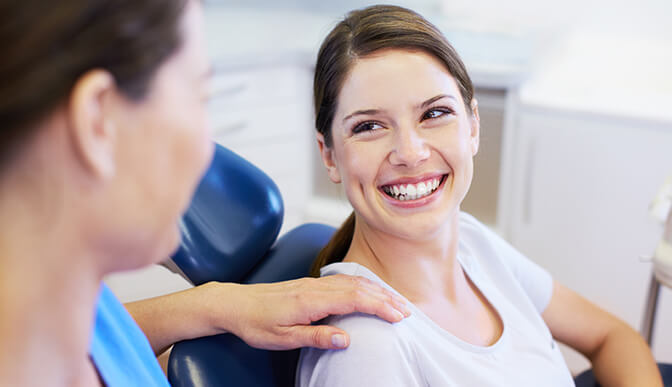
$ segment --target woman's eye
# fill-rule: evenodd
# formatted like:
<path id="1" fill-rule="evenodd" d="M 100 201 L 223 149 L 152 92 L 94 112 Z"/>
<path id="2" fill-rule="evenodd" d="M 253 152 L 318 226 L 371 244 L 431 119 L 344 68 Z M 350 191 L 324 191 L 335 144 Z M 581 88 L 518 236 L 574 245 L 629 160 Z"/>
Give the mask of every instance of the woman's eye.
<path id="1" fill-rule="evenodd" d="M 383 127 L 379 124 L 374 122 L 364 122 L 357 125 L 353 128 L 353 134 L 364 132 L 372 131 Z"/>
<path id="2" fill-rule="evenodd" d="M 423 120 L 430 119 L 438 118 L 443 116 L 447 114 L 451 114 L 452 112 L 451 110 L 447 109 L 431 109 L 424 113 L 423 118 Z"/>

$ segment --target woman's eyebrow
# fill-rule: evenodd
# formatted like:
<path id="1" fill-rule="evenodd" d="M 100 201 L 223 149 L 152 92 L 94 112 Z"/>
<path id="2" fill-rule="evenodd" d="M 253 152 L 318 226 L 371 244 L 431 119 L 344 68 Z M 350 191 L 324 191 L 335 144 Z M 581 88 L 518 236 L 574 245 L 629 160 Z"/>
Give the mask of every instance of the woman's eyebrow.
<path id="1" fill-rule="evenodd" d="M 439 94 L 423 102 L 415 108 L 420 109 L 425 108 L 435 102 L 441 99 L 445 98 L 449 98 L 457 101 L 457 98 L 455 96 L 447 94 Z M 354 116 L 361 115 L 374 115 L 379 113 L 382 111 L 379 109 L 367 109 L 363 110 L 359 110 L 352 113 L 345 117 L 342 122 L 344 123 Z"/>
<path id="2" fill-rule="evenodd" d="M 439 94 L 423 102 L 415 108 L 418 109 L 422 109 L 441 99 L 445 98 L 449 98 L 455 100 L 453 101 L 457 101 L 457 99 L 455 96 L 447 94 Z"/>
<path id="3" fill-rule="evenodd" d="M 342 122 L 344 123 L 351 118 L 358 115 L 373 115 L 377 114 L 381 112 L 381 110 L 377 109 L 368 109 L 366 110 L 359 110 L 352 113 L 345 117 Z"/>

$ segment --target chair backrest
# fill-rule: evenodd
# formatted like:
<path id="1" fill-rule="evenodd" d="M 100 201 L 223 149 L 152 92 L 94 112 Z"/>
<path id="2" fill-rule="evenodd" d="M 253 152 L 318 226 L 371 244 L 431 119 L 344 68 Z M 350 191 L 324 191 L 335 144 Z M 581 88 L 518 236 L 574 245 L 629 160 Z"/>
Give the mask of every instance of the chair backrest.
<path id="1" fill-rule="evenodd" d="M 195 285 L 214 280 L 226 282 L 238 281 L 251 271 L 273 244 L 280 230 L 283 216 L 283 202 L 277 186 L 269 177 L 253 165 L 233 152 L 217 144 L 211 165 L 199 185 L 189 208 L 183 217 L 180 225 L 182 237 L 181 246 L 171 259 Z"/>
<path id="2" fill-rule="evenodd" d="M 214 280 L 227 282 L 256 283 L 282 281 L 306 276 L 313 260 L 335 231 L 332 227 L 318 224 L 306 224 L 293 229 L 275 241 L 281 225 L 283 212 L 281 194 L 270 178 L 251 164 L 227 149 L 218 145 L 213 161 L 196 192 L 191 205 L 184 217 L 182 225 L 182 245 L 172 259 L 188 278 L 196 284 Z M 168 378 L 175 387 L 231 385 L 250 386 L 293 386 L 299 351 L 268 351 L 252 348 L 233 335 L 224 334 L 179 342 L 173 347 L 168 364 Z"/>

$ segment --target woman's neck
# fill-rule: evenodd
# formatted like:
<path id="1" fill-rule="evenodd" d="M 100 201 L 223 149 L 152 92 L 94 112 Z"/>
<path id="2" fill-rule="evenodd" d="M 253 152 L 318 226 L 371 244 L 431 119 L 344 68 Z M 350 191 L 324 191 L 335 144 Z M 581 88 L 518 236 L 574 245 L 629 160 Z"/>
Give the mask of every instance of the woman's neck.
<path id="1" fill-rule="evenodd" d="M 476 286 L 468 277 L 456 259 L 459 245 L 459 214 L 456 215 L 440 230 L 429 238 L 423 236 L 420 240 L 413 240 L 379 232 L 358 221 L 356 224 L 352 244 L 344 260 L 362 264 L 371 270 L 415 305 L 440 327 L 461 339 L 474 345 L 487 346 L 497 342 L 503 331 L 503 322 L 494 308 Z"/>
<path id="2" fill-rule="evenodd" d="M 457 298 L 457 286 L 466 284 L 461 267 L 456 260 L 459 240 L 458 213 L 430 238 L 424 237 L 419 240 L 405 238 L 375 230 L 359 220 L 356 222 L 353 240 L 344 260 L 361 264 L 370 269 L 384 281 L 414 303 L 419 303 L 429 300 L 438 294 L 449 300 Z"/>
<path id="3" fill-rule="evenodd" d="M 94 318 L 96 300 L 102 277 L 95 264 L 94 255 L 86 253 L 84 238 L 77 238 L 74 219 L 63 219 L 47 222 L 29 201 L 16 195 L 12 196 L 6 192 L 0 196 L 0 227 L 3 231 L 0 237 L 0 340 L 2 347 L 0 354 L 0 385 L 76 385 L 87 383 L 81 379 L 91 377 L 91 367 L 88 357 L 89 341 Z"/>

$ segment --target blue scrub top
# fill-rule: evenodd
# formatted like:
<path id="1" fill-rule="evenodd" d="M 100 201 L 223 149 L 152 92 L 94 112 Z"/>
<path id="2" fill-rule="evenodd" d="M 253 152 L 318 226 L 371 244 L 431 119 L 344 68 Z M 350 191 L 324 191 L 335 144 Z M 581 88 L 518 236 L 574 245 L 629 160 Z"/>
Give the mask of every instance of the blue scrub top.
<path id="1" fill-rule="evenodd" d="M 109 387 L 124 386 L 170 386 L 159 365 L 146 337 L 127 311 L 107 286 L 102 284 L 96 310 L 95 325 L 89 351 L 92 359 L 104 383 Z"/>

